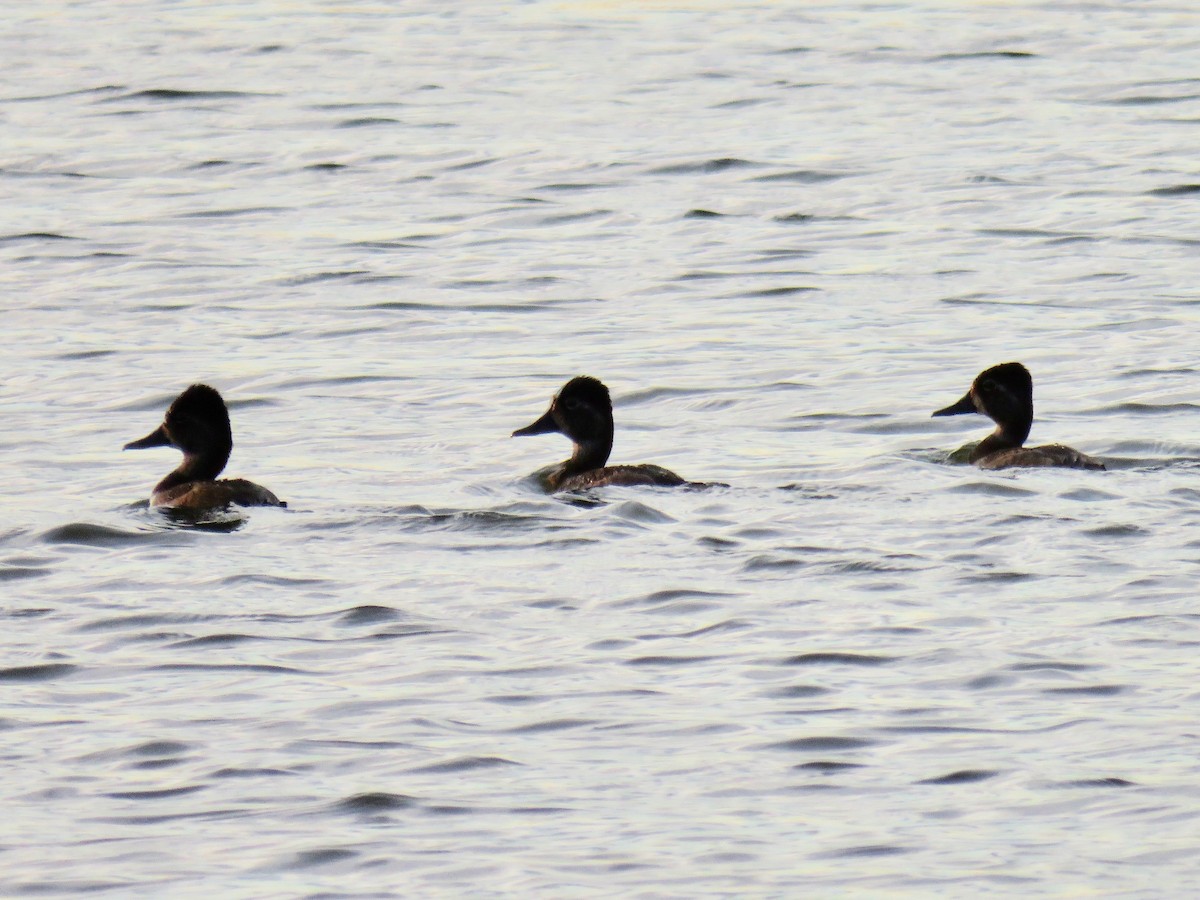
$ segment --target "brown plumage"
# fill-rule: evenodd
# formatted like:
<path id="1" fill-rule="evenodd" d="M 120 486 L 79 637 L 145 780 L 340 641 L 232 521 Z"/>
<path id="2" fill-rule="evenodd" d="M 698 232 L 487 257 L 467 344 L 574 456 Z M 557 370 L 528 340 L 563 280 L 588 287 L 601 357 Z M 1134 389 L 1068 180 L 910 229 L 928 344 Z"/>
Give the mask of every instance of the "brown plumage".
<path id="1" fill-rule="evenodd" d="M 1010 362 L 991 367 L 977 376 L 968 392 L 957 403 L 932 413 L 934 417 L 974 413 L 986 415 L 998 426 L 971 451 L 969 461 L 984 469 L 999 469 L 1013 467 L 1065 467 L 1103 470 L 1106 466 L 1100 461 L 1061 444 L 1027 447 L 1023 446 L 1031 428 L 1033 417 L 1032 380 L 1028 371 L 1020 362 Z"/>
<path id="2" fill-rule="evenodd" d="M 161 426 L 143 438 L 125 445 L 124 449 L 139 449 L 163 446 L 175 447 L 183 452 L 184 458 L 180 465 L 154 487 L 150 501 L 151 506 L 193 510 L 223 507 L 233 504 L 244 506 L 287 506 L 263 486 L 241 479 L 216 479 L 227 462 L 233 446 L 231 428 L 227 408 L 219 393 L 208 385 L 196 384 L 184 391 L 170 406 Z"/>
<path id="3" fill-rule="evenodd" d="M 611 399 L 607 388 L 596 378 L 581 376 L 570 380 L 555 397 L 546 413 L 530 425 L 513 432 L 514 437 L 558 432 L 570 438 L 575 445 L 571 459 L 539 471 L 537 475 L 547 492 L 574 491 L 609 485 L 634 486 L 676 486 L 688 484 L 684 479 L 660 466 L 650 464 L 605 466 L 612 447 L 614 428 Z"/>
<path id="4" fill-rule="evenodd" d="M 552 491 L 573 491 L 611 485 L 618 486 L 676 486 L 687 484 L 684 479 L 663 467 L 651 464 L 607 466 L 574 474 L 563 472 L 551 473 L 547 481 Z"/>

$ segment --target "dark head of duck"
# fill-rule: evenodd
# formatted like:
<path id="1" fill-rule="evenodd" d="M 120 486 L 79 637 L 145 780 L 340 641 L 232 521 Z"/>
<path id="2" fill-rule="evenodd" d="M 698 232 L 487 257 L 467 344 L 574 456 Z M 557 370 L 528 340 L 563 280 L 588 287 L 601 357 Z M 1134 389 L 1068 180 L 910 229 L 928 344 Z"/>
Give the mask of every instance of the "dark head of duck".
<path id="1" fill-rule="evenodd" d="M 1027 439 L 1033 421 L 1033 393 L 1032 378 L 1025 366 L 1018 362 L 1008 362 L 991 367 L 978 375 L 965 395 L 954 404 L 933 413 L 934 417 L 976 413 L 987 416 L 1000 426 L 1008 444 L 1019 446 Z"/>
<path id="2" fill-rule="evenodd" d="M 180 482 L 214 480 L 225 467 L 233 447 L 231 427 L 226 405 L 218 392 L 207 385 L 197 384 L 189 387 L 171 404 L 160 427 L 143 438 L 125 445 L 124 449 L 141 449 L 164 446 L 175 447 L 184 453 L 185 461 L 177 472 Z M 160 485 L 157 489 L 162 490 L 170 485 Z"/>
<path id="3" fill-rule="evenodd" d="M 513 432 L 513 436 L 525 436 L 559 432 L 567 437 L 577 446 L 573 458 L 580 468 L 600 468 L 606 463 L 612 447 L 614 427 L 611 398 L 607 387 L 597 379 L 589 376 L 580 376 L 569 380 L 554 398 L 545 414 L 526 427 Z"/>

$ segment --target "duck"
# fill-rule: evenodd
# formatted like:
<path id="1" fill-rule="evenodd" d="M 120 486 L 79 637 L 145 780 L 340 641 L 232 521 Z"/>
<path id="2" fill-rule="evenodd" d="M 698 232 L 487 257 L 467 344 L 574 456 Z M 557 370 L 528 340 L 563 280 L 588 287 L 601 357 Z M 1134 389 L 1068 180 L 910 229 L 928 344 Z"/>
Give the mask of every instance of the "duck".
<path id="1" fill-rule="evenodd" d="M 180 394 L 170 405 L 160 426 L 145 437 L 124 445 L 124 450 L 169 446 L 181 450 L 184 455 L 182 463 L 155 486 L 150 499 L 150 506 L 174 509 L 201 510 L 230 506 L 287 506 L 274 493 L 259 485 L 243 479 L 216 479 L 227 463 L 233 445 L 230 421 L 226 404 L 217 390 L 205 384 L 193 384 Z"/>
<path id="2" fill-rule="evenodd" d="M 608 388 L 598 379 L 588 376 L 578 376 L 568 381 L 555 396 L 545 414 L 529 425 L 513 432 L 512 437 L 559 433 L 569 438 L 574 444 L 574 451 L 567 461 L 541 469 L 534 475 L 548 493 L 584 490 L 604 486 L 654 486 L 671 487 L 690 484 L 676 474 L 655 464 L 606 466 L 613 442 L 614 428 L 612 404 Z"/>
<path id="3" fill-rule="evenodd" d="M 986 369 L 976 377 L 967 393 L 956 403 L 932 413 L 933 417 L 975 413 L 986 415 L 996 423 L 996 429 L 970 451 L 969 462 L 983 469 L 993 470 L 1016 467 L 1061 467 L 1100 470 L 1107 468 L 1100 460 L 1060 444 L 1031 447 L 1023 446 L 1031 428 L 1033 417 L 1032 378 L 1025 366 L 1018 362 L 1007 362 Z"/>

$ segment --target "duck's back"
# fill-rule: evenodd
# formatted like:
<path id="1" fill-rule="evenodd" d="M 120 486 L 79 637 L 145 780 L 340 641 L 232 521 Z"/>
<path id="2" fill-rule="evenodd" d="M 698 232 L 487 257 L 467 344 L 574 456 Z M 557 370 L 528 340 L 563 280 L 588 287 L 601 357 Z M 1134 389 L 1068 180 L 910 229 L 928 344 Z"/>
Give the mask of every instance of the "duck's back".
<path id="1" fill-rule="evenodd" d="M 1059 467 L 1101 470 L 1106 468 L 1101 461 L 1062 444 L 1052 444 L 1035 447 L 1021 447 L 1001 450 L 979 459 L 976 463 L 980 468 L 992 470 L 1014 467 Z"/>
<path id="2" fill-rule="evenodd" d="M 268 506 L 285 507 L 286 503 L 262 486 L 243 479 L 224 479 L 220 480 L 188 482 L 163 491 L 156 491 L 151 500 L 151 506 L 184 509 L 206 509 L 224 507 L 233 504 L 244 506 Z"/>
<path id="3" fill-rule="evenodd" d="M 650 464 L 609 466 L 590 470 L 566 477 L 553 486 L 553 490 L 564 491 L 581 490 L 604 486 L 678 486 L 688 483 L 678 475 L 662 467 Z"/>

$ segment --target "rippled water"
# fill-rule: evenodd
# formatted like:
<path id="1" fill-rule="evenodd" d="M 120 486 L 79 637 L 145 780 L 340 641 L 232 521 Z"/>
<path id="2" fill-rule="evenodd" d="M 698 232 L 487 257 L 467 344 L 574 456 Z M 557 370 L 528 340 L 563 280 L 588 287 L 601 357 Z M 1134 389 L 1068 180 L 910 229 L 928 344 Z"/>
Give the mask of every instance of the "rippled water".
<path id="1" fill-rule="evenodd" d="M 764 4 L 537 2 L 505 5 L 47 4 L 8 8 L 0 43 L 0 277 L 4 309 L 2 593 L 0 894 L 126 896 L 789 896 L 869 893 L 1186 895 L 1200 891 L 1197 649 L 1200 494 L 1196 343 L 1200 269 L 1200 20 L 1189 4 Z M 229 472 L 273 489 L 290 504 L 187 528 L 144 506 L 150 488 L 178 459 L 166 451 L 122 454 L 186 384 L 203 379 L 230 399 L 237 445 Z M 702 491 L 606 489 L 584 498 L 542 497 L 525 476 L 569 450 L 560 436 L 510 441 L 570 375 L 603 377 L 616 397 L 616 462 L 654 462 L 725 487 Z M 1111 471 L 984 472 L 947 463 L 946 453 L 989 428 L 981 417 L 930 420 L 985 366 L 1011 358 L 1032 368 L 1038 409 L 1032 443 L 1062 441 L 1107 460 Z"/>

